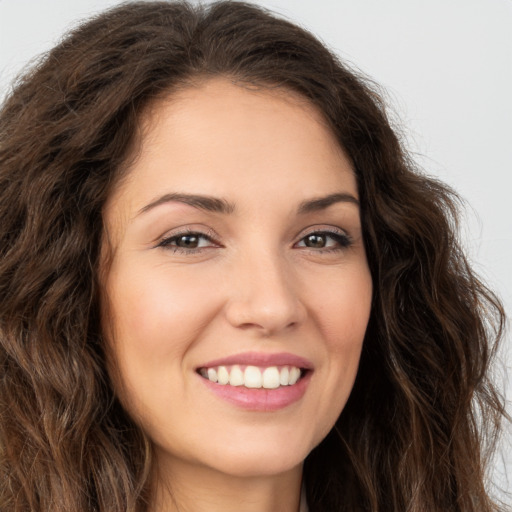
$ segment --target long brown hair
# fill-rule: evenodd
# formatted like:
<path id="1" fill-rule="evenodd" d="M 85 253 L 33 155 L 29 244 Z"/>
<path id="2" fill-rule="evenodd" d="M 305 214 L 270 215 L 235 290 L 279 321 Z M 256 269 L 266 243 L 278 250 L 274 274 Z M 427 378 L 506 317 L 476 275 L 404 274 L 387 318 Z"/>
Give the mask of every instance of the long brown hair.
<path id="1" fill-rule="evenodd" d="M 231 1 L 196 7 L 186 3 L 138 2 L 121 5 L 78 27 L 16 83 L 0 112 L 0 507 L 1 511 L 143 511 L 147 507 L 151 446 L 117 401 L 107 376 L 98 302 L 98 270 L 103 231 L 102 207 L 120 178 L 135 144 L 141 111 L 158 98 L 199 78 L 222 75 L 241 83 L 294 90 L 318 107 L 353 163 L 357 175 L 365 241 L 374 287 L 373 305 L 359 371 L 351 397 L 332 431 L 305 461 L 304 478 L 310 511 L 492 512 L 498 509 L 484 489 L 486 455 L 491 453 L 504 411 L 503 403 L 488 377 L 488 368 L 503 329 L 504 315 L 498 299 L 476 278 L 457 242 L 456 221 L 459 200 L 447 187 L 416 170 L 389 123 L 376 87 L 349 69 L 308 32 L 255 6 Z"/>

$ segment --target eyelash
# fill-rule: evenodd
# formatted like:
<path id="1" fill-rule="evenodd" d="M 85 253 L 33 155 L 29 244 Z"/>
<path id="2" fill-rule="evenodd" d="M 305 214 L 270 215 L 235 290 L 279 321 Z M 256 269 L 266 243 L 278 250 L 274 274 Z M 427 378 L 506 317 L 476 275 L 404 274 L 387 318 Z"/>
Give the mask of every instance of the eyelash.
<path id="1" fill-rule="evenodd" d="M 199 231 L 189 230 L 185 230 L 187 231 L 180 232 L 164 238 L 160 241 L 156 247 L 161 247 L 165 249 L 170 250 L 174 253 L 187 254 L 192 254 L 200 252 L 207 247 L 192 248 L 188 248 L 180 247 L 176 245 L 170 245 L 174 242 L 183 237 L 189 236 L 192 237 L 196 237 L 200 239 L 206 240 L 213 245 L 218 245 L 214 240 L 214 235 L 209 233 L 204 233 Z"/>
<path id="2" fill-rule="evenodd" d="M 313 235 L 320 236 L 333 239 L 336 243 L 336 245 L 332 247 L 324 247 L 315 249 L 307 246 L 305 248 L 315 252 L 326 253 L 342 251 L 350 247 L 353 242 L 350 236 L 344 232 L 340 230 L 315 230 L 308 233 L 303 236 L 298 243 L 302 242 L 308 237 Z"/>
<path id="3" fill-rule="evenodd" d="M 171 245 L 179 239 L 187 236 L 196 237 L 207 241 L 213 245 L 217 245 L 212 234 L 199 232 L 199 231 L 188 230 L 164 238 L 158 243 L 156 247 L 160 247 L 165 249 L 170 250 L 174 253 L 187 254 L 193 254 L 201 252 L 210 247 L 200 247 L 190 248 L 180 247 L 176 245 Z M 340 230 L 315 230 L 304 235 L 294 246 L 313 235 L 330 238 L 336 242 L 336 245 L 332 247 L 315 248 L 304 246 L 304 248 L 317 253 L 329 253 L 342 251 L 351 246 L 353 242 L 350 236 Z"/>

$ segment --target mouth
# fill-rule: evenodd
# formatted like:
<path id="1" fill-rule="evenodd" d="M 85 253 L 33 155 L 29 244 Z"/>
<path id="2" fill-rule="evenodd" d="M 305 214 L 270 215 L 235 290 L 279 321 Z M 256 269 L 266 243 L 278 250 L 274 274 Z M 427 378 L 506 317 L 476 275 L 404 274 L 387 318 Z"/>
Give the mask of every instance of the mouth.
<path id="1" fill-rule="evenodd" d="M 233 365 L 222 365 L 198 368 L 197 372 L 201 377 L 219 385 L 237 387 L 244 387 L 250 389 L 264 389 L 271 390 L 294 385 L 303 378 L 310 371 L 306 368 L 290 365 L 257 366 L 253 365 L 243 365 L 235 364 Z"/>
<path id="2" fill-rule="evenodd" d="M 196 369 L 196 373 L 207 388 L 221 399 L 241 409 L 256 412 L 270 412 L 284 409 L 301 400 L 309 386 L 314 369 L 313 364 L 305 358 L 289 353 L 267 353 L 247 352 L 226 357 L 205 363 Z"/>

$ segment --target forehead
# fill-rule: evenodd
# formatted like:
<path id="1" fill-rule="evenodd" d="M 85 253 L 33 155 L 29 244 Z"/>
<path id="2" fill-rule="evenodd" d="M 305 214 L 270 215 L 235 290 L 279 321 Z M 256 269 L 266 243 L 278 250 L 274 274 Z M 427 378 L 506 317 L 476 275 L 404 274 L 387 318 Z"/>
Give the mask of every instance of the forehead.
<path id="1" fill-rule="evenodd" d="M 340 185 L 340 176 L 344 176 L 352 193 L 357 194 L 352 166 L 320 111 L 306 99 L 294 92 L 280 88 L 256 87 L 235 84 L 225 79 L 213 79 L 183 89 L 153 103 L 142 115 L 137 157 L 127 170 L 126 179 L 113 195 L 115 199 L 121 193 L 130 196 L 131 210 L 143 207 L 143 203 L 166 187 L 176 187 L 196 193 L 225 196 L 233 192 L 242 193 L 244 188 L 255 193 L 265 193 L 261 188 L 287 182 L 288 194 L 293 192 L 289 187 L 300 189 L 307 185 L 312 195 L 323 195 L 328 188 L 337 189 Z"/>
<path id="2" fill-rule="evenodd" d="M 328 125 L 319 109 L 306 97 L 287 87 L 270 84 L 255 84 L 226 77 L 219 76 L 210 78 L 199 78 L 184 84 L 167 95 L 163 95 L 151 103 L 144 111 L 142 117 L 142 122 L 151 126 L 159 119 L 159 115 L 166 104 L 171 105 L 174 112 L 179 115 L 180 110 L 189 110 L 194 104 L 204 112 L 205 104 L 211 105 L 212 113 L 216 113 L 216 107 L 221 107 L 223 113 L 235 115 L 245 108 L 255 107 L 264 111 L 266 106 L 270 111 L 279 108 L 283 108 L 287 105 L 290 111 L 299 108 L 305 113 L 309 114 L 313 121 Z M 223 110 L 225 106 L 230 103 L 236 105 L 236 109 Z"/>
<path id="3" fill-rule="evenodd" d="M 197 140 L 201 136 L 200 142 L 214 144 L 228 131 L 243 128 L 243 131 L 232 131 L 229 135 L 234 140 L 239 133 L 242 142 L 247 143 L 246 135 L 250 134 L 255 143 L 259 142 L 263 131 L 267 133 L 271 124 L 281 137 L 285 131 L 297 137 L 300 128 L 301 135 L 306 136 L 321 149 L 327 142 L 331 150 L 342 151 L 323 113 L 309 100 L 296 92 L 286 88 L 274 86 L 257 86 L 245 83 L 233 82 L 224 78 L 213 78 L 183 88 L 152 103 L 141 116 L 142 135 L 148 150 L 152 141 L 164 134 L 186 140 Z"/>

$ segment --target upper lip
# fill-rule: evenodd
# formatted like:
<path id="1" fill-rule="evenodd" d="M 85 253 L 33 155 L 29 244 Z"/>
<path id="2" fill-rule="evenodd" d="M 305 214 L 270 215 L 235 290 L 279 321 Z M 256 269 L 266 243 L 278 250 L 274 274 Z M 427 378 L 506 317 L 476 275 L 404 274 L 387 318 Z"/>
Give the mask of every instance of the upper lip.
<path id="1" fill-rule="evenodd" d="M 206 362 L 197 368 L 206 368 L 239 364 L 240 365 L 247 365 L 263 367 L 276 366 L 293 366 L 309 370 L 313 370 L 313 364 L 308 360 L 300 356 L 294 354 L 282 352 L 277 353 L 244 352 Z"/>

